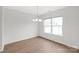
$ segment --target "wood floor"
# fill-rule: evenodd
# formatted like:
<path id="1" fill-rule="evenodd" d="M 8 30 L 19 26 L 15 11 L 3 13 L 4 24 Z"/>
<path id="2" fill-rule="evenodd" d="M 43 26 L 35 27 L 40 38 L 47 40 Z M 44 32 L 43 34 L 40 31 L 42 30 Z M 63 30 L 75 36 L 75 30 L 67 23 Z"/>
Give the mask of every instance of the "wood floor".
<path id="1" fill-rule="evenodd" d="M 36 38 L 33 38 L 26 40 L 21 41 L 10 44 L 6 45 L 3 52 L 6 53 L 70 53 L 77 52 L 61 44 L 56 43 L 52 41 L 39 37 L 34 37 Z"/>

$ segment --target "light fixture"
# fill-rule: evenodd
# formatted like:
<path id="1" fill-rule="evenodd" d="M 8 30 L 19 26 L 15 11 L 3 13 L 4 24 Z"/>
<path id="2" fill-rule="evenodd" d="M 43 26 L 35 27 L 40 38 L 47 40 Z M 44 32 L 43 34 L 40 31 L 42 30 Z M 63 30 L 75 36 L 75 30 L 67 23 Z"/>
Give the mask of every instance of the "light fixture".
<path id="1" fill-rule="evenodd" d="M 40 19 L 38 11 L 39 7 L 40 6 L 36 6 L 36 14 L 34 14 L 34 16 L 35 18 L 31 21 L 36 22 L 42 22 L 42 19 Z"/>

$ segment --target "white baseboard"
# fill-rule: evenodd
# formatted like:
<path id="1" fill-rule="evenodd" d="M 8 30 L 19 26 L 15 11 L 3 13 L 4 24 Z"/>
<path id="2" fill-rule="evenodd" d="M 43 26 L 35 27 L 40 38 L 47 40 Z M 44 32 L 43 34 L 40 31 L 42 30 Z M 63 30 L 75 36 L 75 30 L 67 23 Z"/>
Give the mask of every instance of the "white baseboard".
<path id="1" fill-rule="evenodd" d="M 32 36 L 30 36 L 20 39 L 8 42 L 4 43 L 4 45 L 10 44 L 16 42 L 23 40 L 30 39 L 28 38 L 36 37 L 36 35 Z"/>
<path id="2" fill-rule="evenodd" d="M 7 42 L 5 44 L 3 41 L 2 49 L 0 51 L 3 51 L 4 50 L 4 46 L 8 44 L 10 44 L 16 42 L 23 40 L 29 39 L 35 37 L 37 37 L 37 35 L 33 35 L 35 36 L 30 36 L 19 40 Z"/>
<path id="3" fill-rule="evenodd" d="M 69 44 L 65 42 L 61 42 L 54 40 L 52 40 L 46 37 L 42 36 L 39 36 L 49 40 L 59 43 L 72 48 L 77 49 L 79 50 L 79 47 L 78 47 L 74 45 Z"/>

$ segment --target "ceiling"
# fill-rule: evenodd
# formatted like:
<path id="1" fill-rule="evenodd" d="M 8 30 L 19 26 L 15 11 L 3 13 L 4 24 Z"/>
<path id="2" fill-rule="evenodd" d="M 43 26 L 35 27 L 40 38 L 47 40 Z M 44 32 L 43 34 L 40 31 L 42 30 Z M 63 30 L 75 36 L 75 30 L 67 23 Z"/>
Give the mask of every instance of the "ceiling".
<path id="1" fill-rule="evenodd" d="M 7 8 L 19 11 L 27 13 L 34 15 L 36 15 L 37 13 L 37 6 L 7 6 L 3 8 Z M 38 14 L 40 15 L 42 15 L 51 11 L 53 11 L 63 8 L 67 7 L 65 6 L 38 6 Z"/>

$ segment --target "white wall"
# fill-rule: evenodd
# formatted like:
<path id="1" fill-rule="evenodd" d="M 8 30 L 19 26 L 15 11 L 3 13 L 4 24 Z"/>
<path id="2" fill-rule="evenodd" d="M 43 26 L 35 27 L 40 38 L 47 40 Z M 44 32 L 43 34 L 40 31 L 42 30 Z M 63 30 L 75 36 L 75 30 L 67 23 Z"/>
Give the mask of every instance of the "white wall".
<path id="1" fill-rule="evenodd" d="M 2 38 L 4 46 L 6 44 L 7 44 L 18 41 L 25 39 L 26 39 L 39 35 L 49 39 L 55 41 L 68 45 L 74 47 L 79 48 L 79 29 L 78 24 L 79 26 L 79 19 L 78 21 L 79 17 L 79 7 L 67 7 L 65 8 L 51 12 L 52 13 L 48 13 L 42 16 L 43 17 L 51 17 L 49 16 L 53 17 L 62 16 L 64 18 L 63 31 L 64 35 L 63 37 L 49 34 L 44 33 L 43 30 L 43 23 L 35 24 L 37 23 L 32 22 L 32 15 L 31 15 L 27 13 L 25 13 L 18 11 L 6 8 L 4 8 L 3 17 L 3 25 L 2 23 L 3 29 L 3 38 Z"/>
<path id="2" fill-rule="evenodd" d="M 3 34 L 3 43 L 4 45 L 7 44 L 18 41 L 26 39 L 33 37 L 35 37 L 37 34 L 37 24 L 32 22 L 32 15 L 31 15 L 27 13 L 25 13 L 18 11 L 6 8 L 4 8 L 4 16 L 3 29 L 4 29 Z M 27 10 L 26 9 L 26 11 L 27 11 Z"/>
<path id="3" fill-rule="evenodd" d="M 2 7 L 0 7 L 0 52 L 2 49 Z"/>
<path id="4" fill-rule="evenodd" d="M 43 18 L 48 17 L 55 17 L 60 16 L 64 18 L 63 30 L 64 36 L 58 36 L 50 34 L 48 34 L 44 33 L 43 21 L 40 25 L 39 23 L 40 30 L 39 35 L 54 41 L 56 41 L 64 44 L 75 48 L 79 48 L 79 7 L 67 7 L 59 10 L 53 11 L 55 12 L 48 13 L 44 15 L 42 15 Z"/>

